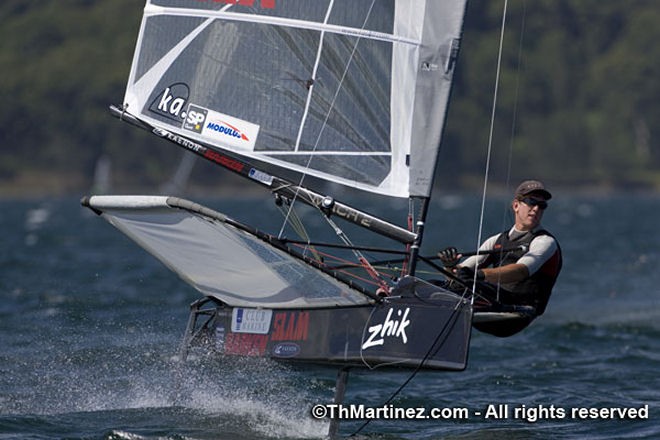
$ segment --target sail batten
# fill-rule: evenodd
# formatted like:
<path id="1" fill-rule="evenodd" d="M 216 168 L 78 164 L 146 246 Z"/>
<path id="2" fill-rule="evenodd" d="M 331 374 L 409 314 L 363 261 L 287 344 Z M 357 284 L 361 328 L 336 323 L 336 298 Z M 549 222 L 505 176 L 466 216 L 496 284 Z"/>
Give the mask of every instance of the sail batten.
<path id="1" fill-rule="evenodd" d="M 311 101 L 314 88 L 314 83 L 318 70 L 323 47 L 323 40 L 326 32 L 322 30 L 319 37 L 320 41 L 318 46 L 317 53 L 312 72 L 311 77 L 308 82 L 308 92 L 301 123 L 299 127 L 295 145 L 294 148 L 294 152 L 298 152 L 306 120 L 309 113 L 310 101 Z M 332 0 L 328 7 L 324 20 L 323 25 L 327 25 L 327 24 L 332 8 L 333 3 Z"/>
<path id="2" fill-rule="evenodd" d="M 310 21 L 292 19 L 269 16 L 263 16 L 233 12 L 229 12 L 225 10 L 217 11 L 182 9 L 184 8 L 149 7 L 145 9 L 145 16 L 153 16 L 164 15 L 184 17 L 213 18 L 221 19 L 231 21 L 238 21 L 268 24 L 294 28 L 307 29 L 363 38 L 415 45 L 422 43 L 417 39 L 395 34 L 391 34 L 363 29 Z"/>
<path id="3" fill-rule="evenodd" d="M 452 57 L 460 40 L 465 0 L 384 0 L 365 3 L 343 0 L 247 2 L 197 2 L 181 0 L 148 0 L 125 98 L 125 110 L 153 126 L 214 148 L 350 187 L 394 197 L 429 196 L 442 133 L 453 72 Z"/>

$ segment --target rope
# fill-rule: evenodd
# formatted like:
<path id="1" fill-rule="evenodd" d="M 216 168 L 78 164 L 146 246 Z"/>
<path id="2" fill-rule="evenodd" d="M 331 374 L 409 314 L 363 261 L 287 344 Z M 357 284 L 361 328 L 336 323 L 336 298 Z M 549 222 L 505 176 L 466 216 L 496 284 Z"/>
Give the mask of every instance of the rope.
<path id="1" fill-rule="evenodd" d="M 339 257 L 335 255 L 317 250 L 313 252 L 319 256 L 327 268 L 367 284 L 378 287 L 382 287 L 381 280 L 382 277 L 394 278 L 394 276 L 383 274 L 382 272 L 386 270 L 394 271 L 398 271 L 399 268 L 379 267 L 369 263 L 367 267 L 361 260 L 359 263 Z M 348 271 L 352 269 L 364 269 L 371 277 L 371 279 L 361 277 L 354 273 Z M 341 267 L 334 267 L 328 264 L 329 259 L 337 263 L 341 263 Z M 301 244 L 294 244 L 293 246 L 305 249 L 307 247 Z M 344 268 L 349 270 L 343 270 Z"/>
<path id="2" fill-rule="evenodd" d="M 389 292 L 389 285 L 372 266 L 360 250 L 356 249 L 348 237 L 328 215 L 324 215 L 324 217 L 334 230 L 336 234 L 350 249 L 356 258 L 361 264 L 364 269 L 368 274 L 385 292 Z"/>

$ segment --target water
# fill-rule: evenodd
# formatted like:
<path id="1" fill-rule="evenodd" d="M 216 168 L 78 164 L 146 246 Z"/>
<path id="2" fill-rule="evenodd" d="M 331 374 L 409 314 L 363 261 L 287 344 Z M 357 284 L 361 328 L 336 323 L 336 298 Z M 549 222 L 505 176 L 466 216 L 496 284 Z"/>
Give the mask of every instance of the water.
<path id="1" fill-rule="evenodd" d="M 266 361 L 222 361 L 195 354 L 184 367 L 175 362 L 190 305 L 199 295 L 101 219 L 79 207 L 76 199 L 0 201 L 0 438 L 41 439 L 323 439 L 329 423 L 310 417 L 311 406 L 332 401 L 335 371 L 327 368 L 302 369 Z M 474 332 L 468 368 L 463 372 L 422 372 L 391 402 L 397 407 L 468 409 L 471 415 L 468 420 L 375 420 L 362 430 L 361 439 L 563 439 L 660 438 L 658 416 L 660 380 L 660 270 L 660 235 L 656 230 L 660 201 L 657 197 L 600 197 L 558 196 L 548 211 L 543 223 L 561 239 L 566 264 L 546 314 L 524 332 L 509 339 L 498 339 Z M 477 240 L 479 200 L 458 196 L 440 197 L 431 209 L 425 254 L 449 244 L 472 250 Z M 353 371 L 345 401 L 378 408 L 410 373 Z M 272 205 L 262 208 L 253 200 L 205 200 L 208 205 L 250 223 L 257 223 L 276 233 L 280 227 L 267 224 L 275 217 Z M 647 419 L 581 419 L 570 416 L 571 408 L 642 408 L 648 404 Z M 500 231 L 508 224 L 503 199 L 490 199 L 484 224 L 487 231 Z M 490 405 L 509 405 L 508 417 L 485 416 Z M 347 436 L 360 427 L 361 421 L 343 422 L 340 433 Z M 527 412 L 514 417 L 513 411 L 524 406 Z M 358 202 L 372 211 L 371 199 Z M 351 233 L 355 243 L 367 239 Z"/>

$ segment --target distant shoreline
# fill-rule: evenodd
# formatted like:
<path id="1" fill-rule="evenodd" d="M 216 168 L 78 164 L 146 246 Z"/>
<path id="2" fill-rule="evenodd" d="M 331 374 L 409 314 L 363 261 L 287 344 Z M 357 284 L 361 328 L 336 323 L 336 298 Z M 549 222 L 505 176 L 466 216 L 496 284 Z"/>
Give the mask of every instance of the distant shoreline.
<path id="1" fill-rule="evenodd" d="M 114 188 L 108 191 L 96 192 L 91 188 L 83 185 L 78 186 L 66 185 L 47 185 L 41 186 L 8 184 L 0 182 L 0 200 L 38 200 L 52 198 L 61 198 L 80 197 L 97 194 L 136 195 L 169 195 L 190 198 L 231 198 L 268 199 L 272 197 L 268 189 L 252 184 L 241 185 L 234 182 L 228 185 L 215 184 L 204 187 L 197 185 L 190 185 L 183 192 L 163 193 L 158 186 L 129 186 Z M 652 188 L 632 188 L 624 186 L 598 185 L 584 185 L 580 186 L 562 185 L 553 185 L 549 187 L 558 198 L 571 196 L 607 197 L 633 195 L 638 196 L 660 197 L 660 191 Z M 464 186 L 458 186 L 449 190 L 441 187 L 436 188 L 433 193 L 433 198 L 470 195 L 480 196 L 484 188 L 472 188 Z M 492 197 L 507 197 L 512 192 L 501 185 L 493 184 L 488 187 L 488 195 Z M 347 198 L 347 193 L 343 191 L 336 194 L 337 199 Z"/>
<path id="2" fill-rule="evenodd" d="M 0 179 L 0 200 L 15 199 L 35 199 L 83 196 L 93 194 L 162 194 L 163 181 L 156 184 L 138 184 L 128 176 L 115 172 L 109 188 L 95 188 L 91 178 L 74 170 L 67 174 L 34 170 L 27 170 L 16 174 L 9 179 Z M 225 170 L 220 170 L 209 177 L 205 174 L 198 175 L 196 179 L 191 179 L 183 192 L 184 196 L 192 198 L 237 197 L 255 199 L 272 197 L 268 189 Z M 651 196 L 660 196 L 660 185 L 655 185 L 651 182 L 624 182 L 601 184 L 587 183 L 564 183 L 544 177 L 542 178 L 552 192 L 559 195 L 611 196 L 633 194 L 645 194 Z M 466 175 L 449 182 L 438 179 L 432 196 L 473 194 L 480 197 L 483 190 L 483 180 L 472 176 Z M 518 181 L 513 179 L 508 183 L 494 181 L 488 182 L 487 191 L 490 196 L 507 197 L 511 195 Z M 337 191 L 338 186 L 333 185 L 332 195 L 340 200 L 347 198 L 345 190 Z M 167 195 L 182 195 L 175 192 Z M 311 181 L 307 181 L 307 185 L 312 185 Z"/>

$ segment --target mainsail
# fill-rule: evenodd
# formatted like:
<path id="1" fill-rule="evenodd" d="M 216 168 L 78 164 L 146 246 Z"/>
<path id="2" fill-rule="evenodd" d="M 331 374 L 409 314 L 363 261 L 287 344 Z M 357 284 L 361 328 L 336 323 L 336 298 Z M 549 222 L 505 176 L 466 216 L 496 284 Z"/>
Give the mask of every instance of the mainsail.
<path id="1" fill-rule="evenodd" d="M 124 110 L 150 125 L 214 148 L 360 189 L 396 197 L 429 196 L 443 127 L 455 60 L 458 49 L 466 0 L 207 0 L 147 0 L 125 98 Z"/>

